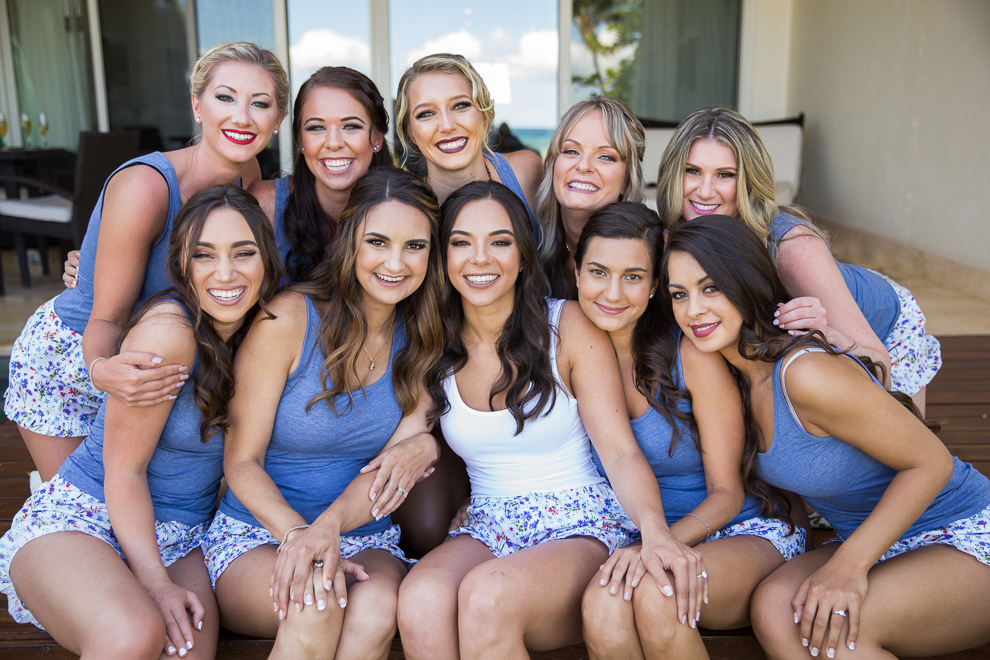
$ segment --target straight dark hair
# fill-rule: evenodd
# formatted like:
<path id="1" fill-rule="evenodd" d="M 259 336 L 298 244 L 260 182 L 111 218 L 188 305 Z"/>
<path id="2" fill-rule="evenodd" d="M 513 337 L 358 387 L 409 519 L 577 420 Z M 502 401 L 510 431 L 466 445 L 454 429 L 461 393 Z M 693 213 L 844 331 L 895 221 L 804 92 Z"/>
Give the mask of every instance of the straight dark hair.
<path id="1" fill-rule="evenodd" d="M 302 112 L 309 95 L 317 88 L 339 89 L 348 93 L 362 106 L 370 118 L 372 126 L 371 134 L 378 133 L 382 140 L 380 150 L 373 154 L 370 169 L 393 165 L 392 158 L 387 142 L 389 119 L 382 96 L 373 82 L 365 75 L 347 67 L 333 67 L 327 66 L 313 73 L 300 88 L 293 107 L 294 149 L 296 154 L 292 179 L 292 191 L 287 200 L 283 221 L 289 245 L 286 267 L 294 281 L 302 281 L 308 278 L 319 264 L 325 260 L 336 244 L 339 231 L 339 222 L 323 210 L 317 197 L 315 177 L 310 170 L 300 149 L 300 132 L 304 130 Z"/>
<path id="2" fill-rule="evenodd" d="M 272 226 L 254 196 L 236 185 L 224 184 L 205 189 L 192 196 L 176 216 L 169 239 L 169 250 L 165 266 L 172 287 L 149 297 L 132 317 L 121 334 L 121 341 L 153 306 L 161 302 L 174 300 L 184 308 L 191 318 L 192 330 L 197 346 L 197 364 L 192 376 L 196 404 L 201 413 L 200 438 L 205 443 L 216 431 L 226 431 L 229 425 L 226 406 L 234 393 L 234 384 L 232 364 L 234 354 L 260 310 L 270 318 L 276 318 L 266 307 L 277 291 L 283 272 Z M 258 300 L 247 312 L 239 329 L 225 342 L 216 331 L 208 314 L 203 311 L 199 295 L 188 276 L 196 246 L 207 220 L 212 213 L 221 209 L 229 209 L 237 212 L 245 219 L 257 243 L 264 266 L 264 277 Z"/>
<path id="3" fill-rule="evenodd" d="M 446 199 L 441 209 L 440 244 L 445 251 L 458 216 L 470 202 L 490 200 L 500 204 L 509 216 L 522 267 L 515 284 L 513 308 L 496 343 L 501 370 L 489 393 L 489 407 L 493 407 L 494 398 L 504 392 L 506 396 L 506 406 L 516 422 L 516 435 L 521 432 L 526 421 L 548 413 L 556 402 L 557 384 L 553 374 L 550 355 L 551 327 L 548 318 L 548 305 L 545 296 L 546 280 L 539 263 L 530 220 L 519 197 L 503 184 L 490 181 L 476 181 L 459 188 Z M 461 337 L 464 315 L 460 296 L 446 276 L 442 296 L 445 341 L 443 355 L 428 377 L 428 389 L 436 405 L 428 416 L 433 423 L 450 408 L 443 382 L 466 365 L 468 354 Z"/>
<path id="4" fill-rule="evenodd" d="M 675 378 L 679 339 L 673 319 L 659 298 L 650 299 L 643 314 L 638 320 L 632 334 L 632 353 L 636 389 L 670 425 L 673 431 L 669 447 L 671 458 L 681 435 L 681 427 L 686 428 L 696 447 L 700 448 L 694 415 L 678 408 L 678 403 L 684 401 L 690 410 L 691 396 L 688 390 Z M 650 257 L 652 282 L 659 282 L 660 262 L 663 252 L 664 230 L 656 213 L 642 204 L 627 202 L 616 202 L 606 206 L 592 214 L 582 231 L 575 250 L 575 261 L 579 271 L 582 267 L 589 244 L 594 238 L 643 241 Z"/>

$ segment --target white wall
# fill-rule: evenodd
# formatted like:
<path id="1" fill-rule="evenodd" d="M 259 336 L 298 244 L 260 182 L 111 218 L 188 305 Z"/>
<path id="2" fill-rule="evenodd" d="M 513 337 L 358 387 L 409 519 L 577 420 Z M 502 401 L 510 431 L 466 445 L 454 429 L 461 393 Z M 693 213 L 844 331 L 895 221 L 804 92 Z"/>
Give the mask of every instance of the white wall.
<path id="1" fill-rule="evenodd" d="M 741 12 L 738 110 L 752 121 L 779 119 L 788 115 L 787 89 L 791 44 L 791 30 L 794 0 L 743 0 Z"/>
<path id="2" fill-rule="evenodd" d="M 787 111 L 806 113 L 804 181 L 800 200 L 818 215 L 838 223 L 990 271 L 990 132 L 986 120 L 990 111 L 990 3 L 980 0 L 832 0 L 793 0 Z"/>

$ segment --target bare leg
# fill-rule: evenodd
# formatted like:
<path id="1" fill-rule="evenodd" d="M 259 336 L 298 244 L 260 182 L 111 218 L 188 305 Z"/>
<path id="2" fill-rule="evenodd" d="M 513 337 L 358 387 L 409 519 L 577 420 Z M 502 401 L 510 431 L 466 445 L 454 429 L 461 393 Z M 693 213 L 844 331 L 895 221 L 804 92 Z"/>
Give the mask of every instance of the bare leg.
<path id="1" fill-rule="evenodd" d="M 343 660 L 354 658 L 377 658 L 384 660 L 388 657 L 396 631 L 397 606 L 399 585 L 407 573 L 405 566 L 401 561 L 386 551 L 374 549 L 360 552 L 353 557 L 353 561 L 363 566 L 369 576 L 369 580 L 363 582 L 349 581 L 347 602 L 342 629 L 338 643 L 336 659 Z M 328 607 L 335 607 L 331 597 Z"/>
<path id="2" fill-rule="evenodd" d="M 166 639 L 164 622 L 158 608 L 114 550 L 104 542 L 80 532 L 58 532 L 32 540 L 16 553 L 11 564 L 11 579 L 20 598 L 58 643 L 87 660 L 91 658 L 115 658 L 158 659 L 162 653 Z"/>
<path id="3" fill-rule="evenodd" d="M 527 649 L 549 650 L 582 641 L 581 596 L 589 581 L 609 555 L 606 546 L 593 537 L 574 537 L 539 544 L 510 555 L 479 565 L 464 577 L 458 592 L 458 620 L 460 653 L 465 658 L 491 658 L 499 660 L 530 658 Z"/>
<path id="4" fill-rule="evenodd" d="M 869 590 L 861 609 L 859 638 L 854 651 L 849 651 L 845 643 L 846 625 L 840 635 L 835 658 L 853 660 L 893 659 L 897 657 L 938 655 L 968 649 L 990 641 L 990 609 L 977 605 L 990 601 L 990 568 L 968 555 L 948 546 L 931 546 L 915 550 L 876 565 L 868 572 Z M 793 623 L 792 599 L 803 581 L 829 559 L 839 544 L 830 545 L 792 560 L 776 571 L 761 584 L 753 597 L 753 623 L 758 639 L 770 658 L 810 658 L 809 649 L 802 647 L 798 626 Z M 826 657 L 827 649 L 822 649 L 818 657 Z"/>
<path id="5" fill-rule="evenodd" d="M 922 387 L 922 389 L 911 397 L 913 401 L 918 408 L 924 418 L 926 411 L 926 387 Z"/>
<path id="6" fill-rule="evenodd" d="M 216 599 L 212 589 L 208 572 L 206 568 L 202 551 L 198 549 L 166 568 L 170 578 L 176 584 L 196 593 L 205 608 L 201 632 L 190 623 L 193 633 L 193 649 L 185 656 L 185 660 L 210 660 L 216 657 L 217 640 L 220 622 Z"/>
<path id="7" fill-rule="evenodd" d="M 495 560 L 491 551 L 481 542 L 466 535 L 461 535 L 446 542 L 425 556 L 410 572 L 400 586 L 399 595 L 398 623 L 405 657 L 411 660 L 441 660 L 458 658 L 458 589 L 464 577 L 479 564 Z"/>
<path id="8" fill-rule="evenodd" d="M 81 443 L 84 437 L 57 437 L 41 435 L 18 425 L 18 427 L 22 438 L 40 475 L 43 482 L 51 479 L 57 472 L 63 462 Z"/>

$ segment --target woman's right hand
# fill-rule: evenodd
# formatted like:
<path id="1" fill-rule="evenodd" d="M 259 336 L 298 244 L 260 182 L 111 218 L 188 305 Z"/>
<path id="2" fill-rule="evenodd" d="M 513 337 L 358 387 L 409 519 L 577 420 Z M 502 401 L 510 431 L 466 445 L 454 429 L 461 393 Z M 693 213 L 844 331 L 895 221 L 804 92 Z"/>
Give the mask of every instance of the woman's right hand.
<path id="1" fill-rule="evenodd" d="M 66 260 L 64 263 L 64 270 L 62 278 L 66 288 L 72 289 L 76 287 L 78 282 L 78 269 L 81 251 L 77 250 L 69 251 Z"/>
<path id="2" fill-rule="evenodd" d="M 468 519 L 467 509 L 470 504 L 470 496 L 463 503 L 455 514 L 450 523 L 448 530 L 450 532 L 454 531 L 467 523 Z"/>
<path id="3" fill-rule="evenodd" d="M 642 543 L 636 543 L 617 550 L 605 561 L 600 570 L 600 586 L 604 587 L 608 586 L 610 595 L 617 595 L 624 581 L 623 599 L 627 601 L 631 600 L 634 588 L 638 586 L 642 578 L 647 572 L 646 568 L 641 560 Z"/>
<path id="4" fill-rule="evenodd" d="M 331 586 L 324 582 L 323 569 L 312 565 L 305 583 L 305 591 L 303 597 L 303 605 L 296 610 L 300 611 L 302 607 L 315 605 L 318 611 L 326 610 L 328 591 L 332 585 L 332 594 L 337 604 L 341 609 L 346 608 L 347 601 L 346 576 L 351 574 L 358 581 L 367 581 L 369 577 L 362 566 L 342 556 L 336 564 L 335 573 Z"/>
<path id="5" fill-rule="evenodd" d="M 90 365 L 90 377 L 97 388 L 110 394 L 127 406 L 151 406 L 176 398 L 177 391 L 188 378 L 187 367 L 179 364 L 161 365 L 161 358 L 151 353 L 143 352 L 125 352 L 109 358 L 94 360 Z"/>
<path id="6" fill-rule="evenodd" d="M 183 658 L 193 646 L 193 627 L 201 631 L 205 608 L 195 593 L 177 585 L 168 579 L 162 579 L 147 590 L 163 617 L 166 627 L 167 638 L 165 652 L 169 655 L 177 654 Z"/>
<path id="7" fill-rule="evenodd" d="M 669 533 L 654 534 L 650 539 L 644 536 L 641 560 L 665 596 L 676 596 L 678 620 L 695 628 L 700 617 L 701 604 L 708 602 L 708 575 L 705 567 L 703 555 L 695 549 L 678 541 Z M 668 570 L 674 577 L 672 586 L 667 575 Z"/>

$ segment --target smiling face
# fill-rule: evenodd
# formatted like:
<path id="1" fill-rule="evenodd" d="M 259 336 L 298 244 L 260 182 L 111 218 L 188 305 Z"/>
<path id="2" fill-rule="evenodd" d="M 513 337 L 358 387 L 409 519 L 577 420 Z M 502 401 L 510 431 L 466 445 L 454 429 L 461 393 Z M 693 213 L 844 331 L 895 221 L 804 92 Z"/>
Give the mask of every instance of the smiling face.
<path id="1" fill-rule="evenodd" d="M 723 293 L 693 257 L 685 252 L 677 251 L 670 254 L 668 264 L 669 293 L 675 319 L 683 332 L 700 350 L 707 352 L 720 351 L 727 359 L 738 355 L 738 345 L 743 319 L 741 313 Z"/>
<path id="2" fill-rule="evenodd" d="M 452 286 L 461 294 L 463 304 L 478 307 L 486 307 L 494 304 L 505 305 L 510 311 L 514 300 L 515 285 L 521 265 L 521 256 L 509 214 L 501 204 L 491 199 L 482 199 L 465 204 L 454 222 L 447 246 L 447 273 Z"/>
<path id="3" fill-rule="evenodd" d="M 356 239 L 355 275 L 363 290 L 364 304 L 377 304 L 393 306 L 413 294 L 424 281 L 428 269 L 431 231 L 430 220 L 421 210 L 397 201 L 388 201 L 375 206 L 368 212 Z"/>
<path id="4" fill-rule="evenodd" d="M 632 332 L 638 319 L 642 316 L 657 285 L 652 276 L 652 262 L 646 242 L 640 239 L 610 239 L 597 237 L 590 240 L 585 250 L 583 262 L 577 276 L 579 302 L 586 315 L 600 328 L 610 333 Z"/>
<path id="5" fill-rule="evenodd" d="M 319 185 L 335 191 L 350 191 L 358 179 L 369 170 L 376 147 L 382 144 L 383 137 L 374 129 L 372 121 L 364 107 L 348 92 L 339 88 L 315 87 L 307 95 L 300 115 L 299 144 L 307 165 Z"/>
<path id="6" fill-rule="evenodd" d="M 205 220 L 201 234 L 195 245 L 190 247 L 191 255 L 187 275 L 196 293 L 203 311 L 211 317 L 214 326 L 226 341 L 242 324 L 245 316 L 258 299 L 265 273 L 263 260 L 256 240 L 247 222 L 239 212 L 229 208 L 220 208 L 211 212 Z"/>
<path id="7" fill-rule="evenodd" d="M 202 143 L 208 145 L 232 162 L 242 164 L 254 157 L 268 144 L 281 119 L 275 104 L 275 87 L 269 75 L 260 67 L 240 62 L 228 62 L 218 67 L 201 96 L 192 96 L 193 113 L 200 118 L 202 126 Z"/>
<path id="8" fill-rule="evenodd" d="M 484 115 L 474 104 L 470 83 L 461 75 L 450 73 L 430 73 L 421 76 L 409 86 L 409 113 L 408 132 L 410 140 L 426 159 L 429 166 L 451 171 L 464 169 L 474 164 L 481 156 L 486 137 Z"/>
<path id="9" fill-rule="evenodd" d="M 684 195 L 682 217 L 688 221 L 703 215 L 719 214 L 729 216 L 735 216 L 737 211 L 736 195 L 737 191 L 737 163 L 735 155 L 731 148 L 719 141 L 710 138 L 695 141 L 690 149 L 684 171 Z"/>
<path id="10" fill-rule="evenodd" d="M 610 143 L 605 129 L 602 112 L 595 109 L 578 121 L 562 143 L 561 152 L 554 161 L 553 172 L 553 189 L 562 211 L 581 211 L 591 213 L 619 199 L 626 187 L 626 164 L 621 160 L 618 152 Z"/>

